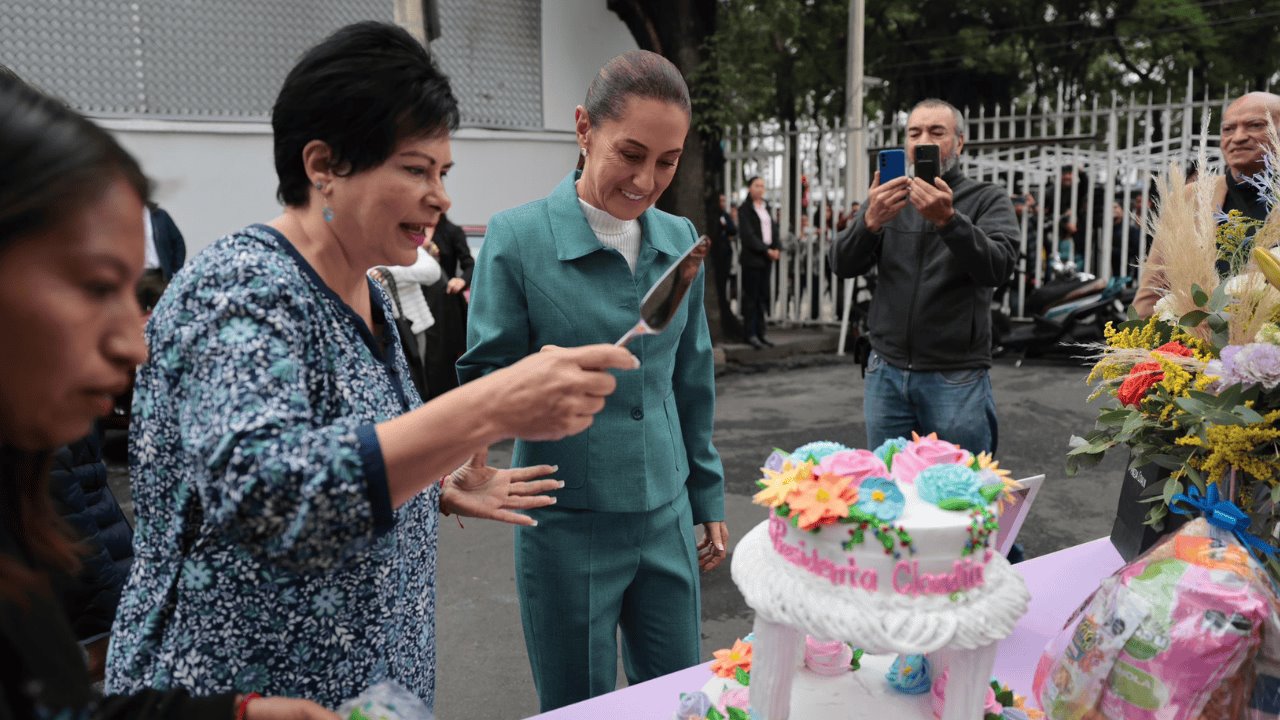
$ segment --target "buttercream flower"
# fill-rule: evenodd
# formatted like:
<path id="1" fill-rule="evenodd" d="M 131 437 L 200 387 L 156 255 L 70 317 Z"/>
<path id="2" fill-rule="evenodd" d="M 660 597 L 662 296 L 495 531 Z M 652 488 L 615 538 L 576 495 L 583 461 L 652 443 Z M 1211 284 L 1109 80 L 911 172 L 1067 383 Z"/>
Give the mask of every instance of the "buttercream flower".
<path id="1" fill-rule="evenodd" d="M 892 688 L 902 693 L 916 695 L 929 692 L 931 687 L 930 672 L 930 663 L 924 655 L 900 655 L 895 659 L 886 675 L 886 679 Z"/>
<path id="2" fill-rule="evenodd" d="M 944 464 L 929 467 L 920 472 L 916 479 L 916 483 L 920 498 L 930 503 L 937 505 L 947 500 L 960 500 L 975 504 L 986 504 L 981 494 L 981 482 L 978 474 L 966 465 L 952 464 Z"/>
<path id="3" fill-rule="evenodd" d="M 775 508 L 787 502 L 791 496 L 802 483 L 809 480 L 813 474 L 813 464 L 809 462 L 794 463 L 790 460 L 786 460 L 780 472 L 762 467 L 764 477 L 758 482 L 763 488 L 753 496 L 753 503 L 767 507 Z"/>
<path id="4" fill-rule="evenodd" d="M 901 483 L 909 484 L 915 481 L 917 475 L 924 469 L 930 466 L 940 464 L 969 464 L 972 456 L 969 452 L 952 443 L 937 439 L 936 432 L 924 437 L 917 436 L 892 457 L 892 478 Z"/>
<path id="5" fill-rule="evenodd" d="M 782 470 L 786 462 L 791 457 L 778 450 L 774 450 L 768 457 L 764 463 L 762 468 L 778 471 Z"/>
<path id="6" fill-rule="evenodd" d="M 997 512 L 1002 512 L 1006 503 L 1012 501 L 1012 492 L 1022 489 L 1022 485 L 1013 479 L 1009 471 L 1000 467 L 998 461 L 995 461 L 991 455 L 985 452 L 980 452 L 977 457 L 979 479 L 982 487 L 999 484 L 1003 487 L 1003 491 L 997 497 Z"/>
<path id="7" fill-rule="evenodd" d="M 1117 390 L 1116 396 L 1120 404 L 1136 408 L 1140 403 L 1152 386 L 1161 381 L 1164 376 L 1159 363 L 1155 361 L 1144 361 L 1135 364 L 1128 375 Z"/>
<path id="8" fill-rule="evenodd" d="M 898 437 L 886 440 L 872 451 L 887 467 L 892 468 L 892 457 L 910 442 L 905 437 Z"/>
<path id="9" fill-rule="evenodd" d="M 706 715 L 713 706 L 708 696 L 702 690 L 689 693 L 682 693 L 676 715 L 677 720 L 705 720 Z"/>
<path id="10" fill-rule="evenodd" d="M 857 491 L 849 478 L 836 475 L 823 475 L 817 477 L 815 482 L 805 483 L 787 500 L 793 517 L 798 516 L 798 524 L 801 529 L 809 530 L 819 525 L 831 523 L 848 516 L 850 507 L 857 499 Z"/>
<path id="11" fill-rule="evenodd" d="M 848 447 L 841 444 L 829 441 L 814 441 L 801 446 L 792 453 L 792 457 L 799 461 L 807 460 L 811 458 L 816 462 L 834 453 L 849 449 Z"/>
<path id="12" fill-rule="evenodd" d="M 851 478 L 856 483 L 868 477 L 884 477 L 888 476 L 888 470 L 884 463 L 870 451 L 859 449 L 835 452 L 823 458 L 816 467 L 815 472 L 820 475 L 827 474 L 839 475 Z"/>
<path id="13" fill-rule="evenodd" d="M 734 678 L 739 667 L 748 674 L 751 670 L 752 660 L 752 645 L 740 639 L 735 641 L 733 648 L 717 650 L 713 654 L 714 659 L 711 665 L 711 670 L 716 676 L 724 678 Z"/>
<path id="14" fill-rule="evenodd" d="M 853 656 L 853 649 L 849 644 L 841 641 L 819 641 L 810 636 L 806 636 L 804 659 L 805 666 L 814 673 L 826 676 L 835 676 L 849 671 Z"/>
<path id="15" fill-rule="evenodd" d="M 900 517 L 905 505 L 905 496 L 893 481 L 882 477 L 871 477 L 862 481 L 858 489 L 857 507 L 861 510 L 876 517 L 883 522 L 893 522 Z"/>
<path id="16" fill-rule="evenodd" d="M 749 708 L 749 690 L 746 688 L 733 688 L 724 691 L 721 695 L 718 710 L 723 713 L 727 714 L 729 708 L 733 707 L 745 710 Z"/>

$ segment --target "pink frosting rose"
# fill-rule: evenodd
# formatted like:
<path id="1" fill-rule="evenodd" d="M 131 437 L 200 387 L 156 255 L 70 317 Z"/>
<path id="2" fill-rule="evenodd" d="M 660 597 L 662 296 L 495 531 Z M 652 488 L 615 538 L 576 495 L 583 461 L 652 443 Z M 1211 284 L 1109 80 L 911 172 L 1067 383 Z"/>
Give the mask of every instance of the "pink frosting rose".
<path id="1" fill-rule="evenodd" d="M 973 460 L 969 452 L 952 443 L 940 440 L 931 434 L 908 443 L 904 448 L 892 456 L 892 479 L 902 483 L 913 483 L 917 475 L 927 467 L 940 464 L 958 464 L 969 465 Z"/>
<path id="2" fill-rule="evenodd" d="M 839 641 L 819 641 L 810 636 L 806 636 L 804 663 L 807 668 L 815 673 L 826 676 L 836 676 L 848 671 L 853 657 L 853 649 L 849 644 Z"/>
<path id="3" fill-rule="evenodd" d="M 852 478 L 854 486 L 869 477 L 888 477 L 888 470 L 883 462 L 870 451 L 863 449 L 855 449 L 837 452 L 827 456 L 821 460 L 815 469 L 815 473 L 819 475 L 833 474 Z"/>
<path id="4" fill-rule="evenodd" d="M 721 695 L 718 710 L 727 714 L 728 707 L 736 707 L 746 710 L 749 706 L 749 689 L 740 687 L 726 690 Z"/>
<path id="5" fill-rule="evenodd" d="M 934 682 L 932 689 L 932 710 L 935 718 L 941 718 L 945 707 L 945 688 L 948 678 L 949 670 L 943 672 Z M 1004 707 L 997 701 L 994 689 L 988 685 L 986 691 L 984 714 L 1002 715 Z"/>

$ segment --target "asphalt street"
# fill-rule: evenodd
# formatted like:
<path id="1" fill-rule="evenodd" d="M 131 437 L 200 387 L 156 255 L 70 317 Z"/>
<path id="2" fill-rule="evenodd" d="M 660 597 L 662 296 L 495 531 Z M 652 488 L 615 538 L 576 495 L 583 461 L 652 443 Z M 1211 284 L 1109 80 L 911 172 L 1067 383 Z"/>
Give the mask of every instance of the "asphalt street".
<path id="1" fill-rule="evenodd" d="M 464 530 L 448 520 L 442 524 L 438 573 L 438 682 L 436 711 L 443 720 L 518 719 L 535 714 L 538 708 L 526 657 L 513 578 L 512 529 L 479 521 L 467 523 Z M 1019 537 L 1031 558 L 1108 534 L 1125 461 L 1119 452 L 1097 468 L 1074 478 L 1065 477 L 1063 458 L 1070 435 L 1092 428 L 1093 409 L 1086 404 L 1085 370 L 1081 366 L 1030 361 L 1021 368 L 1002 362 L 991 371 L 1001 428 L 997 459 L 1017 477 L 1045 473 L 1046 482 Z M 858 367 L 832 355 L 732 372 L 718 378 L 715 441 L 726 465 L 727 521 L 735 539 L 764 519 L 764 511 L 750 503 L 758 468 L 772 447 L 791 448 L 811 440 L 828 439 L 855 446 L 865 446 L 862 400 L 863 385 Z M 753 616 L 730 579 L 728 562 L 703 578 L 703 657 L 749 632 Z M 494 447 L 489 459 L 496 465 L 509 461 L 509 446 Z"/>

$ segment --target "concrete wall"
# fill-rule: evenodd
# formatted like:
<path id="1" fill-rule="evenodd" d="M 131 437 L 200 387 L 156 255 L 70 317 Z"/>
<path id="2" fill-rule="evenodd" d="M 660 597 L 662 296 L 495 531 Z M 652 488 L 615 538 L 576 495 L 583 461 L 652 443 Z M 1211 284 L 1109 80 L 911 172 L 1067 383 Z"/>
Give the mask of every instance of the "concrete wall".
<path id="1" fill-rule="evenodd" d="M 445 184 L 454 203 L 449 217 L 458 224 L 484 225 L 493 213 L 545 196 L 575 165 L 577 148 L 573 130 L 573 108 L 582 101 L 589 82 L 607 59 L 636 46 L 624 24 L 598 0 L 543 0 L 542 5 L 542 83 L 545 131 L 512 131 L 463 128 L 453 137 L 454 168 Z M 138 159 L 156 184 L 155 199 L 168 210 L 185 236 L 190 256 L 226 233 L 254 222 L 268 221 L 281 211 L 275 199 L 275 176 L 269 123 L 261 122 L 218 122 L 102 119 L 97 121 L 113 132 Z"/>
<path id="2" fill-rule="evenodd" d="M 588 85 L 605 62 L 618 54 L 638 48 L 625 24 L 599 0 L 543 0 L 542 7 L 543 111 L 545 129 L 574 131 L 574 108 L 583 102 Z"/>

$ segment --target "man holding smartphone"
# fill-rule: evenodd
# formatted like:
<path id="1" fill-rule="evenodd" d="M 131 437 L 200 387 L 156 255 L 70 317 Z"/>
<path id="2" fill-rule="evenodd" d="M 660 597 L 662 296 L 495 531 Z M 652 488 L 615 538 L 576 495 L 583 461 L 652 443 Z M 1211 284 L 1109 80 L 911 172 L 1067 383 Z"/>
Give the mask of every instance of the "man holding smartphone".
<path id="1" fill-rule="evenodd" d="M 869 317 L 871 353 L 867 364 L 864 409 L 870 449 L 896 437 L 935 432 L 941 437 L 975 453 L 996 451 L 997 421 L 988 372 L 991 362 L 990 306 L 993 290 L 1007 282 L 1015 267 L 1018 227 L 1012 204 L 1004 188 L 964 177 L 957 160 L 964 144 L 964 118 L 958 109 L 943 100 L 927 99 L 915 105 L 908 116 L 906 156 L 916 167 L 915 177 L 901 176 L 881 184 L 878 171 L 862 209 L 832 247 L 832 263 L 840 277 L 852 277 L 877 269 L 877 282 Z"/>

